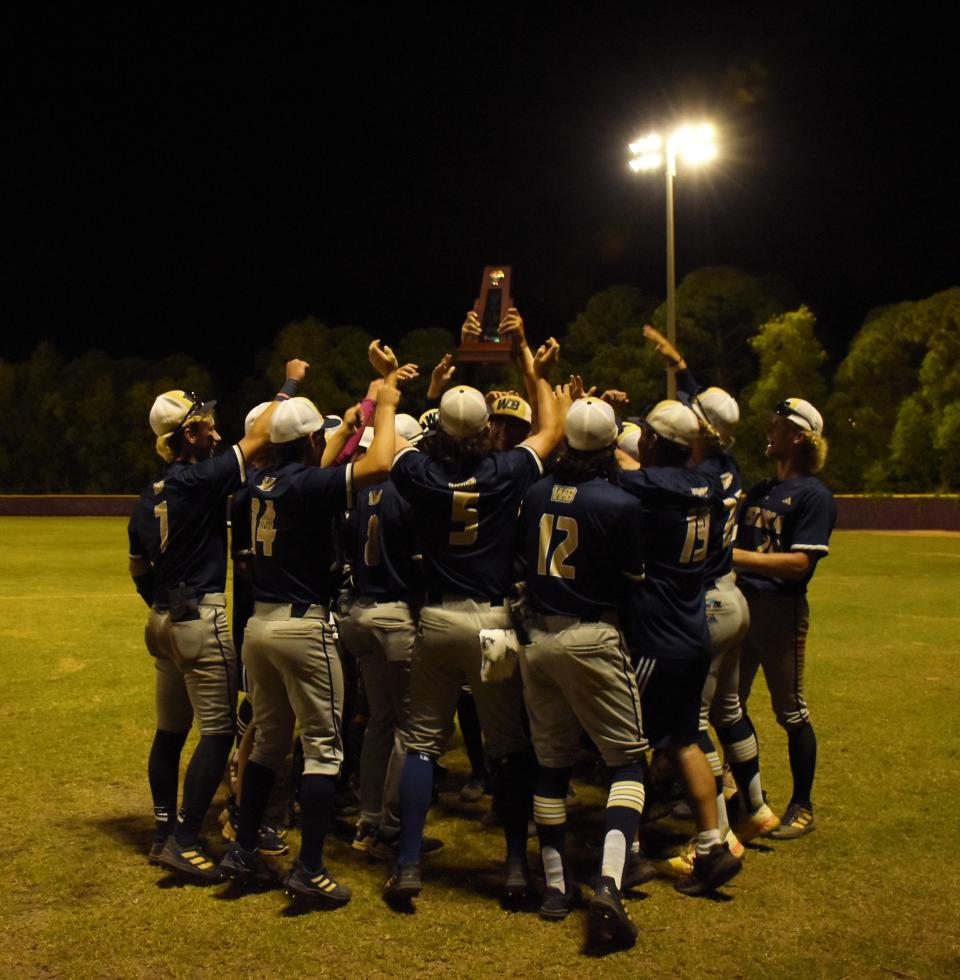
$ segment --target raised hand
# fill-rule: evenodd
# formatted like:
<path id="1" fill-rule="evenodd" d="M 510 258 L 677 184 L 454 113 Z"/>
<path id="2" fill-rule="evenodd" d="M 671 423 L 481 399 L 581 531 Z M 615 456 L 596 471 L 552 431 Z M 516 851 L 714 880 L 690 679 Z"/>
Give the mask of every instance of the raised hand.
<path id="1" fill-rule="evenodd" d="M 475 311 L 471 310 L 467 314 L 465 319 L 461 327 L 461 343 L 465 343 L 475 342 L 479 340 L 482 334 L 482 328 Z"/>
<path id="2" fill-rule="evenodd" d="M 397 372 L 397 383 L 402 385 L 419 378 L 419 369 L 417 364 L 408 363 L 401 366 Z"/>
<path id="3" fill-rule="evenodd" d="M 373 368 L 384 378 L 392 372 L 398 370 L 398 362 L 395 354 L 389 346 L 382 345 L 378 339 L 371 342 L 368 348 L 368 357 Z"/>
<path id="4" fill-rule="evenodd" d="M 554 337 L 550 337 L 547 341 L 538 348 L 534 358 L 534 374 L 539 379 L 547 379 L 551 370 L 557 362 L 559 357 L 560 346 Z"/>
<path id="5" fill-rule="evenodd" d="M 300 359 L 292 359 L 286 362 L 286 378 L 289 380 L 300 381 L 304 378 L 310 363 Z"/>
<path id="6" fill-rule="evenodd" d="M 589 390 L 586 390 L 581 376 L 577 375 L 571 375 L 569 383 L 570 393 L 571 397 L 574 401 L 586 397 L 590 397 L 596 392 L 596 386 L 591 386 Z"/>
<path id="7" fill-rule="evenodd" d="M 569 383 L 564 385 L 556 385 L 554 388 L 554 394 L 561 417 L 565 418 L 575 399 L 572 397 L 571 386 Z"/>
<path id="8" fill-rule="evenodd" d="M 600 396 L 602 400 L 606 402 L 612 406 L 620 404 L 629 404 L 629 398 L 626 392 L 615 389 L 608 389 Z"/>
<path id="9" fill-rule="evenodd" d="M 432 372 L 427 394 L 428 399 L 434 399 L 440 396 L 456 370 L 453 353 L 445 353 Z"/>
<path id="10" fill-rule="evenodd" d="M 512 338 L 516 336 L 518 344 L 522 345 L 526 344 L 526 340 L 523 320 L 519 313 L 515 307 L 510 307 L 501 321 L 498 328 L 499 335 L 503 337 Z"/>
<path id="11" fill-rule="evenodd" d="M 658 354 L 669 364 L 674 367 L 679 367 L 684 366 L 682 356 L 672 344 L 657 330 L 652 325 L 646 324 L 643 328 L 644 337 L 653 343 Z"/>

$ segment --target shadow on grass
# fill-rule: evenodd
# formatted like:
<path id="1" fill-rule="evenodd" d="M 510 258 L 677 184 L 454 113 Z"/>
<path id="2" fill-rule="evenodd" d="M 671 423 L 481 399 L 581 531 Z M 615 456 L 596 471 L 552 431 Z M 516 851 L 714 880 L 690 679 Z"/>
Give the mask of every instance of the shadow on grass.
<path id="1" fill-rule="evenodd" d="M 154 828 L 154 820 L 146 814 L 126 814 L 102 818 L 95 818 L 88 821 L 95 829 L 133 852 L 144 855 L 148 853 Z"/>

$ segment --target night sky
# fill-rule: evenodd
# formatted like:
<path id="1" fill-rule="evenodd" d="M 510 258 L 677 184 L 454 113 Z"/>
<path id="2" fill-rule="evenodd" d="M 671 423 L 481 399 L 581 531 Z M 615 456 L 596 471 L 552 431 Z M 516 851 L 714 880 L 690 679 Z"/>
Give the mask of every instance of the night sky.
<path id="1" fill-rule="evenodd" d="M 818 314 L 821 338 L 836 357 L 872 307 L 958 285 L 957 66 L 953 28 L 906 5 L 885 16 L 873 4 L 749 5 L 633 3 L 628 5 L 395 5 L 389 14 L 365 4 L 313 4 L 308 14 L 175 11 L 136 4 L 110 14 L 90 9 L 5 15 L 4 58 L 6 260 L 3 264 L 1 357 L 23 359 L 45 337 L 71 355 L 90 348 L 156 357 L 184 349 L 228 379 L 250 372 L 254 353 L 287 321 L 312 313 L 330 324 L 356 324 L 389 339 L 415 326 L 458 327 L 488 262 L 512 263 L 515 296 L 536 339 L 564 328 L 594 291 L 623 282 L 664 296 L 664 194 L 661 177 L 628 172 L 626 143 L 659 122 L 709 116 L 720 130 L 722 159 L 707 172 L 681 171 L 677 181 L 677 278 L 702 265 L 730 264 L 754 275 L 784 274 Z"/>

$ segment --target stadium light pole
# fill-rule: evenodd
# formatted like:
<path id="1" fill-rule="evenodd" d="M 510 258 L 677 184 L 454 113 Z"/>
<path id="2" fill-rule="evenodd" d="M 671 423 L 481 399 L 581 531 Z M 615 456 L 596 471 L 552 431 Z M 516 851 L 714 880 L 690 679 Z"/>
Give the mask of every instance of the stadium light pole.
<path id="1" fill-rule="evenodd" d="M 651 133 L 628 145 L 632 155 L 629 166 L 635 173 L 664 169 L 666 182 L 667 338 L 676 347 L 676 307 L 674 183 L 678 158 L 682 157 L 685 163 L 696 165 L 706 163 L 716 158 L 715 130 L 712 124 L 704 122 L 696 125 L 683 125 L 674 130 L 665 140 L 659 133 Z M 667 396 L 673 400 L 676 396 L 676 375 L 667 368 Z"/>

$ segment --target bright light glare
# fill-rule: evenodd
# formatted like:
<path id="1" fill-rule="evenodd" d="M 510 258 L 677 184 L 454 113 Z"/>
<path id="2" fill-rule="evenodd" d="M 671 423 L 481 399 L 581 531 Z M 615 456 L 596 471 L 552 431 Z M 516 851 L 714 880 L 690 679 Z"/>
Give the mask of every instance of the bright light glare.
<path id="1" fill-rule="evenodd" d="M 676 156 L 683 156 L 684 160 L 691 163 L 702 163 L 714 159 L 718 153 L 713 142 L 715 135 L 715 128 L 710 123 L 703 123 L 698 125 L 686 125 L 682 126 L 672 133 L 668 142 L 668 151 Z"/>
<path id="2" fill-rule="evenodd" d="M 630 161 L 629 166 L 635 172 L 654 170 L 659 169 L 663 164 L 663 154 L 656 152 L 648 152 Z"/>
<path id="3" fill-rule="evenodd" d="M 659 151 L 662 145 L 662 139 L 660 135 L 656 133 L 652 133 L 637 140 L 629 145 L 629 149 L 635 156 L 639 156 L 653 152 Z"/>
<path id="4" fill-rule="evenodd" d="M 708 162 L 716 158 L 718 152 L 715 144 L 708 144 L 700 145 L 694 144 L 684 150 L 684 162 L 691 164 L 699 164 Z"/>

